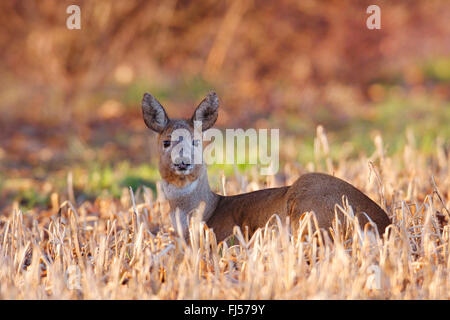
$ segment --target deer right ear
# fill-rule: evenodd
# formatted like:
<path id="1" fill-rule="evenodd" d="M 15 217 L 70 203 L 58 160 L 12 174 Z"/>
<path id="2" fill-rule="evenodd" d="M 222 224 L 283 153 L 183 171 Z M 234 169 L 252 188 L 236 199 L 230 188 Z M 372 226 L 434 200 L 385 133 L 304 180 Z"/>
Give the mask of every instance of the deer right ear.
<path id="1" fill-rule="evenodd" d="M 169 119 L 164 109 L 157 99 L 150 94 L 146 92 L 143 97 L 142 104 L 142 109 L 144 121 L 147 127 L 159 133 L 163 131 L 167 124 Z"/>

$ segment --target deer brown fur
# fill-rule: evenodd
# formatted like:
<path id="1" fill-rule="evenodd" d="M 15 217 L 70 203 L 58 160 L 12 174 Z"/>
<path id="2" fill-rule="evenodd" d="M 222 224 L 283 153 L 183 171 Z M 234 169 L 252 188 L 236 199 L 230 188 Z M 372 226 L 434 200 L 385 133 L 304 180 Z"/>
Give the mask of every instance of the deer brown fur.
<path id="1" fill-rule="evenodd" d="M 293 185 L 284 187 L 267 189 L 231 196 L 218 195 L 210 190 L 205 163 L 197 164 L 191 163 L 188 158 L 173 162 L 171 156 L 171 150 L 177 144 L 170 139 L 175 129 L 181 128 L 193 133 L 194 129 L 194 121 L 202 121 L 202 129 L 206 130 L 213 126 L 218 116 L 218 99 L 215 93 L 209 93 L 196 109 L 191 119 L 169 119 L 163 107 L 154 97 L 146 92 L 142 102 L 142 108 L 144 120 L 148 127 L 158 133 L 159 170 L 163 181 L 161 186 L 170 205 L 172 222 L 176 224 L 176 215 L 178 211 L 182 229 L 186 236 L 189 219 L 197 208 L 203 207 L 203 213 L 202 218 L 215 233 L 218 241 L 223 240 L 231 234 L 234 226 L 247 227 L 251 233 L 260 227 L 264 226 L 273 214 L 278 214 L 282 220 L 289 216 L 292 225 L 295 229 L 301 216 L 304 212 L 314 211 L 320 229 L 329 230 L 335 217 L 335 206 L 342 203 L 343 196 L 346 197 L 361 225 L 368 222 L 366 215 L 375 223 L 379 232 L 383 234 L 390 221 L 386 213 L 373 201 L 359 190 L 350 184 L 336 177 L 321 173 L 308 173 L 301 176 Z M 338 212 L 338 218 L 342 220 L 343 214 Z"/>

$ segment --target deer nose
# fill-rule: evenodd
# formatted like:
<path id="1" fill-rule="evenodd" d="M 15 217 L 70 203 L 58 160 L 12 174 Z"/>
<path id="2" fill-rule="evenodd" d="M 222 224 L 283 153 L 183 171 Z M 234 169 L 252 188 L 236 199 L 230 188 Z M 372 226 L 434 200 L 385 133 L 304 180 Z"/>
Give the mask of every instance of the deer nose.
<path id="1" fill-rule="evenodd" d="M 182 157 L 184 158 L 178 158 L 175 163 L 176 168 L 183 171 L 187 169 L 191 164 L 191 163 L 190 159 L 186 158 Z"/>

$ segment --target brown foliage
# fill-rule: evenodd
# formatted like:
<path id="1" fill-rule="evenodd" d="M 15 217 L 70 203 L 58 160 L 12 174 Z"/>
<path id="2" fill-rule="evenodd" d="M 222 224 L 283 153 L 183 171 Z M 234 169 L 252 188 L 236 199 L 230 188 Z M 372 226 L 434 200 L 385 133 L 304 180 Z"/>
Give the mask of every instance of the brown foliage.
<path id="1" fill-rule="evenodd" d="M 289 109 L 307 111 L 321 103 L 338 110 L 347 107 L 352 110 L 367 99 L 367 86 L 375 79 L 390 70 L 406 73 L 409 62 L 432 55 L 448 54 L 450 31 L 449 21 L 450 9 L 446 0 L 422 1 L 375 1 L 382 9 L 382 29 L 375 31 L 366 29 L 367 7 L 374 1 L 230 1 L 226 2 L 206 1 L 171 1 L 78 1 L 82 12 L 82 29 L 74 31 L 65 28 L 66 8 L 71 3 L 63 1 L 5 1 L 0 4 L 0 19 L 3 23 L 0 33 L 1 60 L 0 67 L 3 82 L 21 86 L 19 97 L 1 102 L 5 104 L 10 101 L 19 109 L 24 109 L 32 98 L 36 108 L 48 108 L 48 104 L 55 103 L 62 118 L 70 118 L 66 111 L 76 107 L 76 98 L 104 88 L 119 66 L 127 63 L 138 76 L 157 84 L 166 76 L 170 80 L 199 75 L 215 86 L 228 104 L 229 112 L 238 111 L 237 105 L 245 103 L 252 108 L 240 117 L 247 117 L 254 113 L 263 113 Z M 43 115 L 33 113 L 38 118 Z"/>

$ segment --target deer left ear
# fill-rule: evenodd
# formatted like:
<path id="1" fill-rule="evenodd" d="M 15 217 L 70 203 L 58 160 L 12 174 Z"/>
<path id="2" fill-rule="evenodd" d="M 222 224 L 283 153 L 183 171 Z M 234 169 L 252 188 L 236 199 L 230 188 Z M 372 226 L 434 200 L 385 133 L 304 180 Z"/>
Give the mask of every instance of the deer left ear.
<path id="1" fill-rule="evenodd" d="M 198 106 L 195 111 L 190 121 L 201 121 L 202 125 L 202 132 L 212 127 L 216 121 L 218 116 L 218 112 L 219 102 L 218 98 L 215 92 L 209 92 L 205 98 Z"/>

